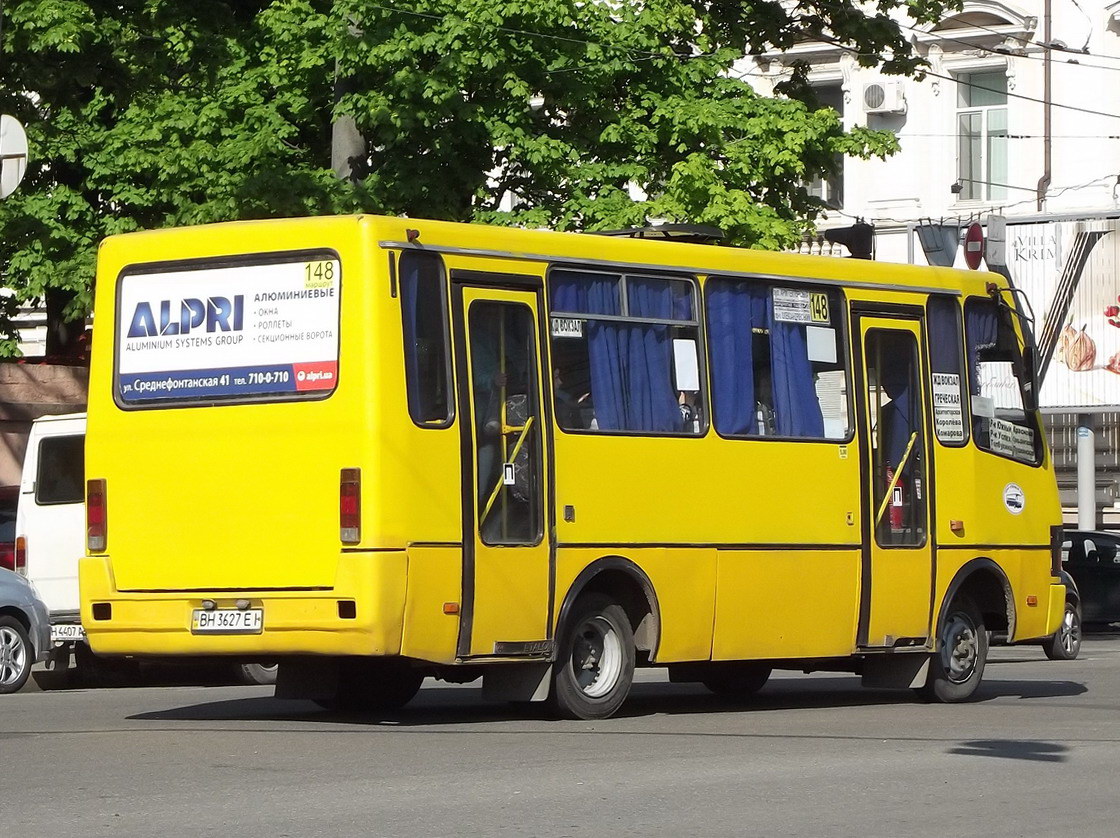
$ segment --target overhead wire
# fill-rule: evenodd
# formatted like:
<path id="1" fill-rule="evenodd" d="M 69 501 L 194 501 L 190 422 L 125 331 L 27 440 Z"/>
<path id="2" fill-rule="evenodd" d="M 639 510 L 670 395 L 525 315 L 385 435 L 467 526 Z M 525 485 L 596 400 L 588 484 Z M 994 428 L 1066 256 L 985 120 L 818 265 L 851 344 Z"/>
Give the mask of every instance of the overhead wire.
<path id="1" fill-rule="evenodd" d="M 1044 62 L 1049 59 L 1044 57 L 1020 53 L 1008 48 L 989 47 L 961 38 L 900 23 L 900 27 L 919 34 L 944 42 L 952 42 L 995 55 L 1003 57 L 1013 57 L 1033 61 L 1040 61 Z M 1067 66 L 1101 70 L 1113 72 L 1120 72 L 1120 66 L 1109 66 L 1082 62 L 1075 59 L 1069 59 L 1057 62 Z M 1029 42 L 1030 46 L 1045 47 L 1042 43 L 1015 38 L 1024 42 L 1024 50 Z M 1052 63 L 1056 59 L 1051 58 Z M 1106 56 L 1095 56 L 1105 58 Z"/>
<path id="2" fill-rule="evenodd" d="M 955 215 L 947 214 L 941 217 L 948 219 L 954 219 L 959 223 L 966 223 L 972 220 L 978 220 L 985 215 L 998 214 L 1002 211 L 1037 202 L 1037 198 L 1028 198 L 1019 201 L 988 204 L 982 207 L 968 208 L 966 212 Z M 868 218 L 867 214 L 857 215 L 840 209 L 826 208 L 826 214 L 834 214 L 851 220 L 866 220 L 872 223 L 877 221 L 901 225 L 918 223 L 919 218 L 902 219 L 887 217 Z M 1068 192 L 1104 183 L 1112 179 L 1120 178 L 1118 174 L 1108 174 L 1084 183 L 1063 187 L 1047 194 L 1048 199 L 1059 197 Z"/>
<path id="3" fill-rule="evenodd" d="M 963 81 L 956 77 L 936 72 L 929 69 L 922 68 L 917 71 L 924 76 L 930 76 L 959 84 L 963 84 L 973 89 L 980 90 L 1040 104 L 1048 104 L 1045 100 L 1033 97 Z M 1051 100 L 1049 104 L 1053 107 L 1092 115 L 1120 120 L 1120 115 L 1062 103 Z M 856 56 L 870 56 L 834 38 L 830 38 L 822 34 L 816 34 L 815 38 Z"/>

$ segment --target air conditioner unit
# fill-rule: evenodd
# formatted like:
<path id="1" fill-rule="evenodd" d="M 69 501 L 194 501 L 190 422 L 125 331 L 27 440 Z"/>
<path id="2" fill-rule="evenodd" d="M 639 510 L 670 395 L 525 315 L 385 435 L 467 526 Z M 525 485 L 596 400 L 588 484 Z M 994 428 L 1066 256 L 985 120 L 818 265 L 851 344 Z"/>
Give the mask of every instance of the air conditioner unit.
<path id="1" fill-rule="evenodd" d="M 864 84 L 863 92 L 863 109 L 865 113 L 905 113 L 907 108 L 902 82 L 898 81 L 877 81 Z"/>

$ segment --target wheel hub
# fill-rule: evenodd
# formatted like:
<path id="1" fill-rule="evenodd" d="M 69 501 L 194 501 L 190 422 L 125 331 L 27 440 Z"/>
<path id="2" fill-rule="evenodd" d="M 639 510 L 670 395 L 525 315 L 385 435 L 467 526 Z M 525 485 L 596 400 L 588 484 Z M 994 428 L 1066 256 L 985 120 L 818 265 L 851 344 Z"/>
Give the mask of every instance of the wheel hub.
<path id="1" fill-rule="evenodd" d="M 0 629 L 0 682 L 5 684 L 12 683 L 18 678 L 24 667 L 26 653 L 21 644 L 17 635 L 9 629 Z"/>
<path id="2" fill-rule="evenodd" d="M 595 698 L 602 697 L 611 691 L 618 681 L 621 672 L 623 656 L 621 642 L 611 623 L 600 616 L 586 621 L 577 633 L 578 640 L 574 645 L 571 662 L 577 684 L 585 695 Z"/>
<path id="3" fill-rule="evenodd" d="M 1075 615 L 1071 612 L 1067 610 L 1064 617 L 1062 625 L 1060 629 L 1060 635 L 1059 639 L 1062 647 L 1067 655 L 1072 655 L 1080 639 L 1080 632 L 1075 620 Z"/>
<path id="4" fill-rule="evenodd" d="M 961 683 L 968 680 L 974 672 L 978 656 L 978 639 L 975 626 L 963 614 L 956 614 L 947 622 L 942 655 L 946 671 L 950 680 L 956 683 Z"/>

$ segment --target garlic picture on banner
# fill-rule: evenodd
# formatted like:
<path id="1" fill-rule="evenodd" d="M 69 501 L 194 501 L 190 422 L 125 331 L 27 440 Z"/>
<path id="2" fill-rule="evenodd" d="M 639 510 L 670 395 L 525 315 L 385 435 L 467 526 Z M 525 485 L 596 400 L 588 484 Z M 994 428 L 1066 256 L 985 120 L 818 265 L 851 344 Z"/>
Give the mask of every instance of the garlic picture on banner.
<path id="1" fill-rule="evenodd" d="M 1063 361 L 1070 370 L 1079 372 L 1091 370 L 1096 359 L 1097 350 L 1095 342 L 1087 333 L 1084 326 L 1065 341 L 1066 334 L 1062 333 L 1065 344 L 1063 350 Z M 1073 327 L 1067 327 L 1067 332 L 1071 332 Z"/>

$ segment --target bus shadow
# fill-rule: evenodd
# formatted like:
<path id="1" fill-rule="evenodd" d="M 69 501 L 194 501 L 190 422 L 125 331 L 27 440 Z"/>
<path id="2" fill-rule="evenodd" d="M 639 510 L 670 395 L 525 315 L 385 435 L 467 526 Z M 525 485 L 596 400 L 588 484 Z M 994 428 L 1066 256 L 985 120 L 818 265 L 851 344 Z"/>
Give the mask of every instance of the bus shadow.
<path id="1" fill-rule="evenodd" d="M 324 709 L 309 701 L 278 700 L 271 696 L 257 696 L 195 704 L 129 716 L 132 721 L 271 721 L 406 727 L 420 727 L 514 721 L 557 722 L 544 704 L 512 705 L 482 701 L 480 689 L 431 686 L 425 687 L 407 708 L 385 712 L 361 712 Z M 712 694 L 699 685 L 661 683 L 636 684 L 628 700 L 615 718 L 639 718 L 657 715 L 676 715 L 767 712 L 852 707 L 879 707 L 923 703 L 911 690 L 882 690 L 862 688 L 857 677 L 840 678 L 777 679 L 753 697 L 737 699 Z M 983 702 L 1001 698 L 1031 699 L 1078 696 L 1087 692 L 1085 684 L 1071 681 L 993 680 L 982 683 L 977 700 Z"/>

